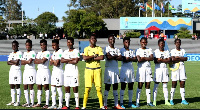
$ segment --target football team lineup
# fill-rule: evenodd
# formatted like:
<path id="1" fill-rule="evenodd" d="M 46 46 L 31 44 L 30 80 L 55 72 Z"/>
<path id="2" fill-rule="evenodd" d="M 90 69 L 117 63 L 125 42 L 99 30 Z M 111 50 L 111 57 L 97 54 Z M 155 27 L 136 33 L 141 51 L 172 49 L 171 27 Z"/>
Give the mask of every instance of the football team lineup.
<path id="1" fill-rule="evenodd" d="M 81 72 L 79 69 L 78 63 L 80 59 L 80 55 L 79 51 L 73 47 L 74 43 L 74 39 L 70 37 L 67 40 L 67 45 L 68 49 L 64 51 L 59 48 L 59 40 L 52 40 L 52 47 L 54 51 L 52 55 L 50 53 L 47 49 L 47 42 L 44 38 L 40 42 L 41 51 L 36 54 L 32 49 L 32 41 L 28 39 L 25 44 L 27 52 L 22 53 L 18 48 L 20 44 L 16 41 L 12 41 L 12 46 L 13 52 L 9 55 L 7 64 L 10 65 L 9 78 L 11 101 L 7 105 L 30 107 L 41 107 L 45 109 L 68 109 L 72 106 L 70 102 L 71 97 L 70 88 L 73 89 L 75 104 L 75 109 L 80 109 L 79 99 L 80 99 L 80 82 L 84 83 L 84 92 L 82 100 L 82 109 L 88 109 L 86 105 L 94 84 L 99 102 L 99 109 L 107 109 L 111 108 L 110 101 L 110 90 L 113 94 L 112 101 L 114 105 L 113 109 L 138 108 L 144 106 L 139 102 L 143 102 L 140 97 L 145 97 L 143 94 L 146 94 L 146 101 L 146 105 L 152 107 L 159 105 L 162 102 L 157 102 L 157 96 L 160 99 L 158 92 L 160 88 L 158 86 L 161 81 L 164 99 L 163 104 L 172 107 L 178 103 L 174 98 L 177 94 L 175 92 L 177 84 L 180 88 L 180 94 L 179 99 L 181 95 L 181 105 L 189 105 L 189 101 L 186 101 L 185 96 L 187 94 L 187 90 L 185 90 L 185 83 L 187 78 L 186 73 L 185 61 L 187 61 L 186 51 L 181 48 L 181 39 L 174 39 L 174 45 L 175 49 L 169 50 L 164 50 L 165 44 L 164 39 L 158 39 L 158 48 L 154 51 L 150 48 L 146 47 L 148 43 L 147 39 L 143 37 L 140 40 L 140 47 L 135 50 L 129 49 L 130 43 L 130 38 L 126 37 L 123 40 L 123 48 L 119 49 L 114 46 L 115 42 L 115 37 L 111 34 L 108 38 L 108 45 L 103 49 L 96 45 L 97 39 L 95 35 L 91 35 L 89 40 L 90 44 L 89 46 L 84 48 L 83 58 L 85 62 L 85 67 Z M 20 101 L 21 95 L 21 89 L 24 90 L 24 96 L 25 103 L 21 105 Z M 45 92 L 45 104 L 42 106 L 42 87 Z M 79 73 L 84 74 L 83 82 L 79 78 Z M 105 59 L 105 64 L 103 69 L 100 61 Z M 146 93 L 142 92 L 143 84 L 145 84 Z M 23 75 L 22 76 L 21 65 L 24 65 Z M 118 61 L 121 63 L 121 69 L 119 70 Z M 19 88 L 23 81 L 24 88 Z M 156 67 L 152 69 L 152 61 Z M 48 67 L 52 65 L 52 72 Z M 102 86 L 102 78 L 104 82 L 105 86 Z M 63 96 L 66 103 L 63 105 Z M 151 82 L 153 83 L 153 87 L 150 88 Z M 57 105 L 56 96 L 58 96 L 58 103 Z M 37 103 L 35 103 L 35 95 L 37 99 Z M 133 101 L 133 95 L 137 99 Z M 49 100 L 53 101 L 50 106 Z M 138 64 L 135 68 L 133 64 Z M 126 85 L 128 85 L 128 90 L 126 90 Z M 101 89 L 105 89 L 103 94 Z M 119 97 L 118 96 L 118 90 L 120 90 Z M 170 86 L 170 92 L 167 91 Z M 109 90 L 112 85 L 113 89 Z M 37 65 L 37 69 L 35 69 L 35 65 Z M 180 85 L 176 83 L 180 81 Z M 37 91 L 36 96 L 34 91 Z M 104 78 L 101 77 L 103 73 Z M 65 92 L 63 93 L 63 86 Z M 37 86 L 37 89 L 33 86 Z M 150 101 L 152 96 L 152 102 Z M 129 104 L 124 104 L 125 102 Z"/>

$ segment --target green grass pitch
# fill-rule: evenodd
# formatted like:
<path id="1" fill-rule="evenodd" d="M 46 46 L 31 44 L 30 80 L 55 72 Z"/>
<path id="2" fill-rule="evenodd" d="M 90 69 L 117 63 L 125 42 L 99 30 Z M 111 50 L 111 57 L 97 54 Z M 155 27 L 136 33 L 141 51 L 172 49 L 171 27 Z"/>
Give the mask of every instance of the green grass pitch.
<path id="1" fill-rule="evenodd" d="M 174 101 L 175 105 L 173 106 L 165 106 L 164 103 L 164 98 L 162 88 L 162 84 L 159 84 L 157 99 L 157 106 L 155 107 L 150 107 L 146 106 L 146 100 L 145 89 L 144 84 L 142 91 L 140 99 L 140 104 L 141 106 L 137 109 L 196 109 L 200 108 L 200 90 L 199 86 L 200 82 L 199 78 L 200 74 L 199 70 L 200 64 L 199 62 L 185 62 L 186 71 L 187 75 L 186 86 L 186 92 L 185 97 L 186 99 L 189 103 L 189 105 L 184 105 L 180 104 L 181 100 L 179 83 L 178 82 L 177 88 L 175 92 Z M 9 80 L 9 72 L 10 66 L 7 65 L 7 62 L 0 62 L 0 72 L 1 70 L 0 85 L 0 109 L 28 109 L 20 106 L 19 107 L 9 106 L 5 105 L 11 101 L 10 93 Z M 81 61 L 78 63 L 79 71 L 79 80 L 80 84 L 79 89 L 79 96 L 80 106 L 81 108 L 83 103 L 84 85 L 84 74 L 85 62 Z M 99 105 L 95 87 L 92 87 L 92 89 L 90 93 L 87 105 L 87 109 L 99 109 Z M 109 108 L 113 107 L 114 103 L 114 101 L 112 93 L 112 87 L 111 89 L 108 98 L 108 106 Z M 104 77 L 105 63 L 104 61 L 101 61 L 102 73 L 102 93 L 104 93 L 104 86 L 103 81 Z M 72 89 L 71 90 L 70 108 L 73 109 L 75 108 L 75 104 L 74 95 Z M 127 109 L 128 102 L 128 92 L 127 87 L 125 92 L 124 99 L 124 104 Z M 26 102 L 24 96 L 23 85 L 21 85 L 21 105 L 25 103 Z M 137 83 L 134 83 L 133 103 L 135 104 L 135 100 L 137 85 Z M 171 79 L 168 84 L 169 98 L 170 100 Z M 152 81 L 151 86 L 151 101 L 153 101 L 152 94 L 153 89 L 153 85 L 154 83 Z M 43 90 L 42 103 L 43 104 L 45 104 L 45 93 Z M 37 103 L 36 93 L 37 95 L 36 85 L 34 86 L 35 90 L 35 103 Z M 155 63 L 151 62 L 152 66 L 152 73 L 154 73 L 154 64 Z M 135 74 L 137 68 L 136 63 L 133 63 L 135 71 Z M 119 95 L 120 89 L 120 85 L 119 83 L 118 93 Z M 64 96 L 63 98 L 63 105 L 65 105 Z M 24 66 L 22 66 L 22 73 L 24 69 Z M 51 104 L 51 96 L 50 98 L 50 106 Z M 52 69 L 52 66 L 50 66 L 50 69 Z M 119 66 L 121 65 L 119 61 Z M 58 98 L 57 100 L 57 105 L 58 103 Z M 63 92 L 64 94 L 64 90 L 63 88 Z M 34 108 L 29 108 L 32 109 Z M 40 108 L 35 108 L 38 109 Z"/>

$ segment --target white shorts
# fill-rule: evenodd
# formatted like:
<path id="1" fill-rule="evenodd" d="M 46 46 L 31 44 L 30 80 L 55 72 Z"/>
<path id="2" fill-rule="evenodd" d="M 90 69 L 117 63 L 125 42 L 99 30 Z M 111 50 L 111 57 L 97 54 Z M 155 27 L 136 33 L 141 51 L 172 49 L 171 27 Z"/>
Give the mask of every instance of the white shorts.
<path id="1" fill-rule="evenodd" d="M 151 71 L 151 67 L 141 67 L 137 69 L 136 80 L 136 82 L 149 82 L 153 81 L 152 72 Z"/>
<path id="2" fill-rule="evenodd" d="M 64 86 L 67 87 L 75 87 L 79 86 L 79 75 L 78 68 L 65 68 L 64 75 Z"/>
<path id="3" fill-rule="evenodd" d="M 77 76 L 64 76 L 64 86 L 67 87 L 78 87 L 79 85 L 79 77 Z"/>
<path id="4" fill-rule="evenodd" d="M 178 70 L 177 70 L 173 72 L 172 70 L 171 75 L 172 82 L 173 81 L 185 81 L 187 79 L 186 74 L 185 68 L 184 65 L 180 65 Z"/>
<path id="5" fill-rule="evenodd" d="M 36 84 L 40 85 L 49 84 L 50 84 L 51 80 L 51 76 L 50 71 L 49 69 L 39 69 L 37 70 L 36 79 Z"/>
<path id="6" fill-rule="evenodd" d="M 23 75 L 23 84 L 35 84 L 36 82 L 36 70 L 34 69 L 25 69 Z"/>
<path id="7" fill-rule="evenodd" d="M 123 66 L 121 67 L 120 76 L 120 82 L 130 83 L 135 82 L 134 69 L 132 65 L 128 66 Z"/>
<path id="8" fill-rule="evenodd" d="M 153 77 L 154 82 L 168 82 L 169 81 L 169 77 L 168 68 L 155 68 L 154 79 Z"/>
<path id="9" fill-rule="evenodd" d="M 9 71 L 9 84 L 21 84 L 22 82 L 22 78 L 21 69 L 13 69 Z"/>
<path id="10" fill-rule="evenodd" d="M 51 79 L 51 85 L 62 86 L 63 86 L 64 81 L 64 77 L 63 70 L 61 69 L 56 69 L 54 70 L 53 68 Z"/>
<path id="11" fill-rule="evenodd" d="M 115 67 L 107 67 L 105 68 L 104 77 L 104 83 L 107 84 L 112 84 L 119 83 L 120 82 L 119 75 L 119 70 L 117 66 L 117 68 Z"/>

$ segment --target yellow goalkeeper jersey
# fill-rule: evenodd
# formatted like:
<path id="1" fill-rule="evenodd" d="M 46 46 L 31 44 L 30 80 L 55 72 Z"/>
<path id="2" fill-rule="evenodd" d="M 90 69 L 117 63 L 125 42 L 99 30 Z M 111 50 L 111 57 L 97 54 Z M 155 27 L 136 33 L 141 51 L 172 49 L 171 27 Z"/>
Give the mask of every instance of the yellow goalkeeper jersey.
<path id="1" fill-rule="evenodd" d="M 87 47 L 85 47 L 84 50 L 84 54 L 83 55 L 87 56 L 91 56 L 95 55 L 95 54 L 99 56 L 104 55 L 101 47 L 99 46 L 94 47 L 96 48 L 92 48 L 89 46 Z M 87 61 L 86 63 L 86 67 L 91 68 L 96 68 L 100 67 L 100 61 Z"/>

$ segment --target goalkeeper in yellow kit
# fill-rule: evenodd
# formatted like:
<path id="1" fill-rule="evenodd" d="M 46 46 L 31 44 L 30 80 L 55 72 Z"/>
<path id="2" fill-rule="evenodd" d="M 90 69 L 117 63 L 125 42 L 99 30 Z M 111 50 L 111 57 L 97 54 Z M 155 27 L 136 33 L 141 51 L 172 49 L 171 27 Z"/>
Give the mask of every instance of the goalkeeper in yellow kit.
<path id="1" fill-rule="evenodd" d="M 104 59 L 104 55 L 101 47 L 97 46 L 96 45 L 97 40 L 95 34 L 91 35 L 89 40 L 90 44 L 91 45 L 85 48 L 84 49 L 83 59 L 86 61 L 85 76 L 85 90 L 84 94 L 83 105 L 82 109 L 85 109 L 86 107 L 87 102 L 90 90 L 91 90 L 92 84 L 93 82 L 96 88 L 97 94 L 97 95 L 99 99 L 100 107 L 102 109 L 104 109 L 103 103 L 103 99 L 101 89 L 101 70 L 102 72 L 100 65 L 100 60 L 102 60 Z"/>

